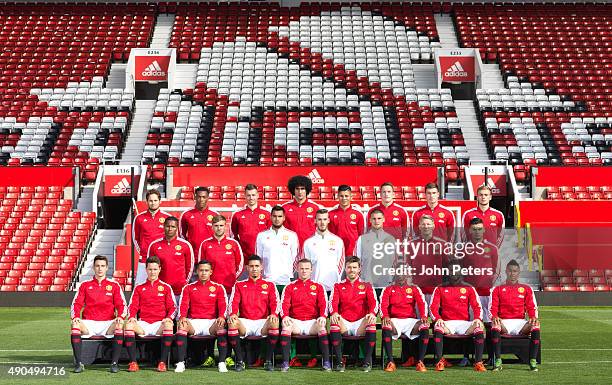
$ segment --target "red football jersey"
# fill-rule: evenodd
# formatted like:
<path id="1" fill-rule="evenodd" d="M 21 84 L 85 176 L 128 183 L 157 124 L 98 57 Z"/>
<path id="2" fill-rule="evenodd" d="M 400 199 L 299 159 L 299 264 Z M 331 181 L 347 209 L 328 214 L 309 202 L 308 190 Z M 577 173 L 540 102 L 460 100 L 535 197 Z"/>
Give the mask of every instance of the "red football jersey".
<path id="1" fill-rule="evenodd" d="M 420 218 L 424 215 L 429 215 L 433 217 L 435 222 L 434 232 L 433 235 L 447 241 L 451 241 L 454 239 L 455 227 L 455 218 L 453 213 L 443 205 L 438 204 L 432 209 L 426 204 L 414 212 L 412 218 L 412 228 L 415 235 L 420 237 L 419 224 Z"/>
<path id="2" fill-rule="evenodd" d="M 243 253 L 248 256 L 255 254 L 255 247 L 257 235 L 261 232 L 267 230 L 271 225 L 270 216 L 269 212 L 259 207 L 252 210 L 246 206 L 245 208 L 233 214 L 231 221 L 231 234 L 240 244 Z"/>
<path id="3" fill-rule="evenodd" d="M 132 225 L 132 239 L 136 250 L 140 255 L 140 262 L 143 263 L 146 261 L 148 249 L 151 242 L 164 236 L 164 220 L 171 215 L 159 209 L 153 216 L 149 210 L 147 210 L 138 214 L 134 219 Z"/>
<path id="4" fill-rule="evenodd" d="M 147 281 L 135 287 L 133 291 L 129 306 L 129 318 L 133 318 L 137 317 L 145 322 L 152 323 L 168 318 L 173 319 L 176 311 L 175 303 L 171 286 L 159 279 L 154 281 Z"/>
<path id="5" fill-rule="evenodd" d="M 460 260 L 463 268 L 472 267 L 481 271 L 474 270 L 472 274 L 464 274 L 464 281 L 475 287 L 480 296 L 488 296 L 496 278 L 495 276 L 498 266 L 499 259 L 497 246 L 489 241 L 485 240 L 480 248 L 472 250 L 471 252 L 466 252 L 464 257 Z M 489 269 L 490 273 L 485 269 Z"/>
<path id="6" fill-rule="evenodd" d="M 435 288 L 431 299 L 430 312 L 434 321 L 441 318 L 445 321 L 452 320 L 458 320 L 471 321 L 469 310 L 472 308 L 473 318 L 482 320 L 483 316 L 483 310 L 477 292 L 471 285 L 465 284 L 458 285 L 460 286 L 442 285 Z"/>
<path id="7" fill-rule="evenodd" d="M 356 243 L 359 236 L 364 233 L 365 225 L 363 214 L 355 208 L 349 206 L 347 209 L 343 209 L 337 206 L 329 212 L 330 221 L 329 224 L 329 231 L 341 238 L 344 244 L 345 255 L 354 255 Z"/>
<path id="8" fill-rule="evenodd" d="M 498 248 L 501 247 L 504 238 L 505 220 L 503 213 L 495 209 L 490 207 L 486 210 L 484 212 L 477 207 L 464 212 L 462 220 L 464 233 L 462 238 L 465 240 L 469 240 L 469 228 L 470 222 L 473 218 L 477 217 L 483 220 L 485 229 L 485 239 L 494 244 L 496 244 Z"/>
<path id="9" fill-rule="evenodd" d="M 499 285 L 491 290 L 489 305 L 490 318 L 497 317 L 504 319 L 521 319 L 525 318 L 525 312 L 531 318 L 538 318 L 538 311 L 536 299 L 532 288 L 528 285 L 518 283 L 514 285 L 508 284 Z"/>
<path id="10" fill-rule="evenodd" d="M 213 271 L 211 278 L 213 281 L 221 284 L 225 287 L 226 291 L 230 291 L 235 283 L 237 278 L 242 272 L 244 260 L 240 246 L 236 240 L 224 236 L 220 241 L 214 237 L 208 238 L 201 243 L 198 255 L 198 261 L 205 260 L 211 262 Z"/>
<path id="11" fill-rule="evenodd" d="M 371 212 L 375 209 L 379 209 L 383 212 L 385 220 L 384 222 L 383 229 L 398 240 L 402 240 L 406 238 L 409 229 L 408 216 L 405 208 L 395 203 L 385 207 L 381 202 L 371 208 L 368 213 L 367 218 L 370 218 Z M 368 228 L 370 227 L 369 220 L 368 222 Z"/>
<path id="12" fill-rule="evenodd" d="M 203 283 L 198 280 L 185 286 L 182 291 L 179 303 L 179 310 L 177 318 L 186 317 L 192 319 L 215 319 L 221 317 L 225 317 L 227 309 L 227 301 L 226 292 L 223 286 L 214 282 L 210 281 Z"/>
<path id="13" fill-rule="evenodd" d="M 409 318 L 426 318 L 428 315 L 428 310 L 424 295 L 418 286 L 410 285 L 401 285 L 393 284 L 383 289 L 381 296 L 381 316 L 384 317 L 404 319 Z"/>
<path id="14" fill-rule="evenodd" d="M 282 305 L 280 315 L 282 317 L 288 316 L 295 319 L 302 320 L 310 320 L 322 317 L 326 317 L 328 304 L 326 294 L 322 285 L 309 279 L 305 281 L 298 279 L 285 286 L 281 298 Z"/>
<path id="15" fill-rule="evenodd" d="M 241 318 L 252 319 L 250 320 L 264 319 L 273 314 L 277 315 L 280 310 L 280 305 L 277 288 L 272 282 L 261 279 L 254 280 L 250 278 L 246 280 L 239 281 L 235 284 L 229 301 L 230 305 L 228 312 L 229 316 L 236 314 Z"/>
<path id="16" fill-rule="evenodd" d="M 199 210 L 193 207 L 193 209 L 183 212 L 180 217 L 180 236 L 184 239 L 191 243 L 193 250 L 198 250 L 199 247 L 202 241 L 213 236 L 212 224 L 211 222 L 213 218 L 217 213 L 207 208 L 203 210 Z"/>
<path id="17" fill-rule="evenodd" d="M 332 289 L 330 299 L 330 314 L 338 313 L 344 319 L 350 322 L 353 322 L 363 318 L 368 314 L 377 314 L 378 310 L 378 303 L 373 288 L 371 284 L 358 279 L 352 283 L 347 279 L 335 284 Z"/>
<path id="18" fill-rule="evenodd" d="M 122 290 L 119 284 L 111 279 L 105 278 L 100 282 L 95 278 L 82 283 L 76 293 L 71 305 L 71 319 L 79 318 L 98 321 L 105 321 L 112 320 L 117 317 L 125 318 L 127 311 L 126 301 Z"/>
<path id="19" fill-rule="evenodd" d="M 448 256 L 445 251 L 452 249 L 451 245 L 442 239 L 434 237 L 429 240 L 425 240 L 418 237 L 407 243 L 408 248 L 405 252 L 406 261 L 413 269 L 413 283 L 421 288 L 424 293 L 431 294 L 434 288 L 442 283 L 443 276 L 441 268 L 446 267 L 448 260 Z M 432 272 L 427 270 L 432 268 Z"/>
<path id="20" fill-rule="evenodd" d="M 188 283 L 191 277 L 194 265 L 194 255 L 190 243 L 182 239 L 176 237 L 169 241 L 164 238 L 155 241 L 151 243 L 149 248 L 148 257 L 157 256 L 161 262 L 161 271 L 159 275 L 159 279 L 169 284 L 173 289 L 174 295 L 179 295 L 184 285 Z"/>
<path id="21" fill-rule="evenodd" d="M 282 205 L 285 210 L 286 219 L 283 225 L 288 229 L 294 231 L 298 236 L 300 250 L 300 254 L 305 240 L 312 236 L 315 232 L 316 228 L 315 221 L 316 211 L 322 207 L 310 200 L 306 200 L 302 205 L 298 204 L 294 199 L 288 202 L 287 202 Z"/>

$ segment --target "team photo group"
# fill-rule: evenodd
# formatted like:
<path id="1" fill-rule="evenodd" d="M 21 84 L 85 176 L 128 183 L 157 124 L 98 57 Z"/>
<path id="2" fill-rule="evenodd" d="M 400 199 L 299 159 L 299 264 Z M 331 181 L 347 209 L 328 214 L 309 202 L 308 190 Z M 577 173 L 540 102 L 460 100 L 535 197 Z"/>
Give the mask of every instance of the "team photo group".
<path id="1" fill-rule="evenodd" d="M 460 218 L 439 202 L 440 192 L 435 182 L 424 186 L 426 204 L 410 212 L 395 202 L 394 186 L 386 182 L 379 187 L 380 202 L 366 210 L 352 203 L 352 188 L 347 185 L 337 186 L 337 205 L 328 209 L 308 199 L 313 182 L 306 176 L 293 176 L 287 183 L 292 200 L 267 210 L 260 206 L 258 187 L 251 184 L 244 186 L 245 207 L 227 218 L 208 207 L 210 191 L 205 187 L 194 188 L 195 207 L 176 217 L 160 209 L 161 193 L 153 189 L 146 192 L 147 208 L 132 220 L 133 245 L 140 256 L 133 289 L 128 303 L 119 284 L 106 276 L 110 265 L 107 256 L 94 257 L 94 277 L 79 286 L 71 306 L 71 339 L 76 373 L 82 372 L 83 341 L 95 336 L 112 340 L 111 372 L 117 373 L 123 349 L 128 353 L 128 372 L 138 371 L 138 343 L 141 338 L 157 336 L 161 345 L 156 370 L 164 373 L 173 364 L 175 372 L 184 372 L 190 363 L 190 346 L 195 337 L 201 337 L 207 350 L 204 366 L 217 365 L 219 373 L 261 366 L 268 371 L 305 367 L 344 373 L 346 365 L 344 351 L 349 341 L 359 344 L 358 368 L 370 372 L 376 347 L 381 349 L 384 371 L 393 372 L 400 366 L 414 366 L 417 372 L 425 372 L 429 345 L 435 372 L 453 365 L 445 357 L 444 340 L 454 336 L 464 337 L 473 353 L 473 371 L 502 370 L 502 341 L 511 335 L 529 338 L 529 369 L 536 372 L 541 330 L 533 288 L 520 282 L 520 264 L 513 259 L 502 265 L 499 250 L 504 238 L 504 215 L 490 206 L 492 195 L 489 186 L 478 187 L 476 207 L 465 211 Z M 392 342 L 402 338 L 416 347 L 396 364 Z M 296 356 L 296 341 L 306 340 L 312 357 L 305 364 Z M 247 360 L 250 341 L 261 343 L 254 360 Z M 458 366 L 471 365 L 467 351 Z M 218 354 L 215 362 L 214 352 L 215 340 Z M 482 360 L 486 348 L 489 361 Z"/>

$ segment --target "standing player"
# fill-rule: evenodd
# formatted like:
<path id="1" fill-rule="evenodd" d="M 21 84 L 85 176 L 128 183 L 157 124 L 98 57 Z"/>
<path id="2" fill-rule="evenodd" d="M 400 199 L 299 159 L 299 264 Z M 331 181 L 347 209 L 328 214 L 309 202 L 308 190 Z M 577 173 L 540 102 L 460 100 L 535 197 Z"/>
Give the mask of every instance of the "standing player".
<path id="1" fill-rule="evenodd" d="M 392 281 L 392 277 L 384 273 L 383 268 L 389 268 L 395 265 L 397 258 L 397 254 L 395 245 L 396 239 L 391 235 L 384 231 L 384 226 L 385 218 L 383 212 L 379 209 L 370 210 L 369 216 L 370 220 L 370 226 L 367 232 L 358 238 L 355 250 L 355 255 L 360 258 L 362 265 L 361 277 L 364 281 L 369 282 L 376 288 L 382 288 L 388 286 Z"/>
<path id="2" fill-rule="evenodd" d="M 427 371 L 423 362 L 429 339 L 429 330 L 428 311 L 424 295 L 419 287 L 411 284 L 410 276 L 398 274 L 395 278 L 394 283 L 383 290 L 381 297 L 382 337 L 382 342 L 389 361 L 385 368 L 388 373 L 397 370 L 393 358 L 391 337 L 395 340 L 404 335 L 410 339 L 419 338 L 419 350 L 416 371 L 421 372 Z"/>
<path id="3" fill-rule="evenodd" d="M 285 214 L 286 218 L 285 225 L 288 229 L 293 231 L 297 234 L 301 251 L 305 241 L 315 233 L 315 213 L 321 206 L 309 200 L 308 196 L 312 190 L 312 182 L 308 177 L 302 176 L 293 176 L 288 182 L 288 190 L 293 196 L 292 200 L 282 205 L 285 210 Z"/>
<path id="4" fill-rule="evenodd" d="M 195 207 L 182 213 L 180 217 L 180 236 L 184 239 L 191 243 L 193 250 L 197 250 L 202 242 L 213 235 L 212 222 L 213 217 L 218 214 L 208 208 L 208 203 L 210 191 L 207 187 L 197 187 L 194 192 Z"/>
<path id="5" fill-rule="evenodd" d="M 153 256 L 146 259 L 147 281 L 138 285 L 134 288 L 128 309 L 128 320 L 125 326 L 125 345 L 127 349 L 130 362 L 128 368 L 129 373 L 140 370 L 136 361 L 136 352 L 135 335 L 142 336 L 150 336 L 161 335 L 161 356 L 156 371 L 163 372 L 167 371 L 166 363 L 168 360 L 173 339 L 173 320 L 176 308 L 171 286 L 159 279 L 159 275 L 162 268 L 159 257 Z"/>
<path id="6" fill-rule="evenodd" d="M 443 355 L 443 335 L 450 335 L 473 336 L 474 340 L 475 358 L 474 370 L 485 373 L 486 369 L 482 362 L 482 358 L 484 347 L 484 326 L 482 322 L 483 312 L 476 290 L 470 285 L 463 282 L 459 265 L 449 264 L 449 282 L 436 287 L 432 295 L 430 309 L 431 316 L 434 323 L 434 339 L 435 345 L 436 371 L 443 371 L 445 366 L 449 366 Z M 470 309 L 473 314 L 473 320 L 470 320 Z"/>
<path id="7" fill-rule="evenodd" d="M 394 190 L 394 186 L 388 182 L 384 182 L 380 188 L 381 202 L 370 209 L 367 216 L 369 217 L 372 210 L 377 209 L 381 210 L 385 218 L 384 229 L 390 234 L 400 241 L 405 240 L 408 234 L 409 227 L 406 210 L 401 206 L 395 203 L 394 202 L 395 193 Z"/>
<path id="8" fill-rule="evenodd" d="M 428 215 L 433 217 L 435 221 L 434 237 L 435 236 L 446 241 L 452 242 L 454 238 L 455 228 L 455 218 L 452 212 L 438 202 L 440 194 L 438 185 L 432 182 L 425 185 L 426 204 L 415 211 L 412 217 L 412 227 L 416 237 L 420 235 L 418 228 L 420 218 L 424 215 Z"/>
<path id="9" fill-rule="evenodd" d="M 196 272 L 199 280 L 185 286 L 182 291 L 177 319 L 178 319 L 176 338 L 176 342 L 178 349 L 178 361 L 174 372 L 185 372 L 185 358 L 187 350 L 188 335 L 205 336 L 216 336 L 219 355 L 218 372 L 227 372 L 225 360 L 227 353 L 227 332 L 225 328 L 225 315 L 227 308 L 227 301 L 226 292 L 223 286 L 210 280 L 212 269 L 211 263 L 205 260 L 198 261 Z"/>
<path id="10" fill-rule="evenodd" d="M 477 190 L 477 207 L 467 210 L 463 215 L 462 221 L 464 229 L 464 240 L 469 240 L 469 224 L 474 217 L 478 217 L 483 221 L 485 230 L 485 238 L 490 242 L 496 244 L 498 248 L 502 245 L 504 237 L 505 221 L 503 213 L 489 206 L 492 198 L 492 191 L 488 186 L 482 185 Z"/>
<path id="11" fill-rule="evenodd" d="M 364 233 L 364 219 L 363 215 L 359 209 L 351 204 L 352 196 L 351 186 L 346 185 L 340 185 L 338 189 L 338 200 L 339 204 L 329 213 L 330 217 L 329 229 L 331 233 L 335 234 L 343 240 L 345 253 L 350 254 L 354 252 L 357 240 L 360 235 Z"/>
<path id="12" fill-rule="evenodd" d="M 365 353 L 363 371 L 370 372 L 372 363 L 372 355 L 376 342 L 376 315 L 378 311 L 378 305 L 372 285 L 359 279 L 361 264 L 359 258 L 354 256 L 347 259 L 345 268 L 346 279 L 339 283 L 334 284 L 330 300 L 330 336 L 336 360 L 336 371 L 344 372 L 345 367 L 342 361 L 342 335 L 365 336 Z"/>
<path id="13" fill-rule="evenodd" d="M 248 183 L 245 187 L 246 206 L 241 210 L 233 214 L 231 220 L 231 234 L 240 244 L 242 251 L 245 255 L 251 255 L 255 253 L 255 246 L 257 235 L 261 232 L 269 229 L 271 224 L 270 219 L 270 213 L 262 208 L 259 207 L 258 202 L 259 194 L 256 186 Z"/>
<path id="14" fill-rule="evenodd" d="M 281 343 L 283 355 L 283 362 L 281 366 L 281 371 L 285 372 L 289 370 L 289 364 L 291 340 L 291 335 L 307 335 L 318 336 L 323 361 L 322 368 L 326 371 L 331 371 L 331 367 L 329 354 L 328 337 L 326 327 L 327 305 L 327 298 L 323 285 L 311 281 L 312 269 L 312 262 L 307 259 L 301 259 L 298 263 L 298 279 L 285 287 L 282 294 L 281 301 L 282 305 L 280 314 L 282 318 L 282 326 Z"/>
<path id="15" fill-rule="evenodd" d="M 316 213 L 316 233 L 304 242 L 304 257 L 312 262 L 313 270 L 313 281 L 321 283 L 327 291 L 331 290 L 334 284 L 340 281 L 341 274 L 344 263 L 345 256 L 343 242 L 339 237 L 331 233 L 328 228 L 329 224 L 329 212 L 325 209 L 319 209 Z"/>
<path id="16" fill-rule="evenodd" d="M 222 284 L 227 292 L 231 292 L 232 288 L 236 281 L 236 278 L 241 274 L 244 258 L 239 244 L 236 240 L 225 237 L 226 225 L 226 218 L 222 215 L 216 215 L 211 219 L 214 235 L 201 243 L 198 254 L 198 261 L 205 260 L 211 262 L 213 273 L 211 279 L 215 282 Z"/>
<path id="17" fill-rule="evenodd" d="M 268 342 L 268 348 L 264 365 L 264 370 L 273 371 L 272 357 L 279 335 L 279 303 L 278 292 L 274 284 L 261 278 L 261 258 L 255 254 L 248 258 L 247 270 L 250 277 L 246 280 L 236 282 L 229 301 L 230 305 L 228 322 L 229 326 L 228 334 L 230 343 L 236 354 L 235 370 L 239 372 L 245 369 L 240 339 L 249 336 L 267 336 Z"/>
<path id="18" fill-rule="evenodd" d="M 74 373 L 80 373 L 85 369 L 81 361 L 82 341 L 83 337 L 87 338 L 91 336 L 114 336 L 110 372 L 115 373 L 119 372 L 118 362 L 123 342 L 123 334 L 122 325 L 127 312 L 126 302 L 121 288 L 118 283 L 106 277 L 108 266 L 108 258 L 97 254 L 94 258 L 94 276 L 92 280 L 84 282 L 80 285 L 71 305 L 71 341 L 75 364 Z"/>
<path id="19" fill-rule="evenodd" d="M 172 287 L 176 303 L 178 303 L 178 299 L 184 286 L 189 282 L 192 274 L 194 263 L 194 257 L 193 250 L 190 243 L 178 237 L 178 218 L 171 216 L 165 219 L 164 226 L 164 238 L 159 239 L 151 243 L 146 257 L 158 257 L 163 267 L 159 275 L 160 280 L 167 283 Z"/>
<path id="20" fill-rule="evenodd" d="M 492 338 L 495 354 L 494 370 L 501 370 L 502 366 L 501 351 L 501 334 L 520 335 L 530 335 L 530 342 L 529 353 L 530 359 L 529 364 L 531 371 L 537 371 L 537 358 L 540 342 L 540 324 L 538 318 L 538 310 L 535 297 L 531 286 L 519 283 L 520 273 L 520 267 L 516 260 L 511 260 L 506 267 L 507 279 L 505 283 L 492 289 L 489 307 L 492 324 Z M 524 318 L 527 313 L 528 321 Z"/>
<path id="21" fill-rule="evenodd" d="M 294 275 L 294 264 L 298 255 L 299 243 L 297 234 L 283 226 L 285 219 L 285 211 L 282 206 L 276 206 L 272 208 L 271 214 L 272 224 L 269 229 L 258 234 L 256 240 L 256 254 L 262 258 L 263 268 L 263 277 L 267 280 L 274 282 L 278 286 L 283 286 L 289 284 Z"/>
<path id="22" fill-rule="evenodd" d="M 147 191 L 146 196 L 146 200 L 148 207 L 147 211 L 140 213 L 134 217 L 132 225 L 132 239 L 134 246 L 140 257 L 137 272 L 135 283 L 138 284 L 144 282 L 146 278 L 145 263 L 150 243 L 164 236 L 164 220 L 171 215 L 160 209 L 161 195 L 157 189 L 152 189 Z"/>
<path id="23" fill-rule="evenodd" d="M 407 245 L 407 250 L 405 250 L 407 261 L 412 266 L 414 275 L 413 282 L 422 289 L 425 294 L 432 294 L 434 287 L 442 283 L 443 276 L 441 268 L 445 267 L 448 262 L 448 258 L 446 254 L 447 245 L 451 246 L 442 239 L 438 238 L 433 235 L 435 226 L 434 218 L 429 215 L 422 215 L 419 220 L 419 233 L 422 235 L 410 241 Z"/>

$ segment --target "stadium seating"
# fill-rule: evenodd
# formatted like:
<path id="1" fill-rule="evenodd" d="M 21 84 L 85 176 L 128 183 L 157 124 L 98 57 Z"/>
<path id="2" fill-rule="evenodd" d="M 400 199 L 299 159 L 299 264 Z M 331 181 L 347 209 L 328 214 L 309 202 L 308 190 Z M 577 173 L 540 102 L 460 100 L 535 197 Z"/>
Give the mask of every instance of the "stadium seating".
<path id="1" fill-rule="evenodd" d="M 589 292 L 598 291 L 610 291 L 612 286 L 612 270 L 593 269 L 589 270 L 541 270 L 540 275 L 543 291 L 585 291 Z"/>
<path id="2" fill-rule="evenodd" d="M 95 213 L 72 211 L 73 201 L 63 198 L 62 187 L 0 187 L 0 291 L 65 291 L 69 289 L 81 259 L 88 247 L 95 227 Z"/>
<path id="3" fill-rule="evenodd" d="M 552 187 L 546 187 L 545 195 L 545 199 L 562 200 L 596 200 L 603 199 L 608 200 L 612 199 L 612 186 L 556 186 Z"/>

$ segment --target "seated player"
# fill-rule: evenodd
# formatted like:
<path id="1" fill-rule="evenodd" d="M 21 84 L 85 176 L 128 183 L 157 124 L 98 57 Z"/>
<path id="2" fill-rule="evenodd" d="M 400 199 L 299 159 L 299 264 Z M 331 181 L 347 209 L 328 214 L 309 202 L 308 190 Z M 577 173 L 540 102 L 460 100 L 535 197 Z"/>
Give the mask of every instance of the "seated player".
<path id="1" fill-rule="evenodd" d="M 345 369 L 342 359 L 342 335 L 365 336 L 365 354 L 363 368 L 365 372 L 371 371 L 372 355 L 376 341 L 376 315 L 378 311 L 378 303 L 372 285 L 359 279 L 361 268 L 361 263 L 358 257 L 352 256 L 347 259 L 345 266 L 346 279 L 334 285 L 331 293 L 330 306 L 330 335 L 335 356 L 337 361 L 336 370 L 343 373 Z"/>
<path id="2" fill-rule="evenodd" d="M 418 360 L 416 366 L 417 372 L 427 372 L 423 361 L 426 353 L 429 339 L 429 330 L 428 311 L 424 296 L 420 288 L 412 284 L 410 275 L 397 274 L 394 283 L 384 289 L 381 295 L 382 342 L 389 361 L 384 370 L 391 373 L 397 369 L 393 359 L 392 344 L 391 338 L 397 340 L 403 335 L 411 339 L 419 338 L 419 345 Z"/>
<path id="3" fill-rule="evenodd" d="M 301 259 L 298 263 L 298 279 L 285 287 L 281 299 L 281 310 L 282 324 L 281 343 L 283 354 L 283 362 L 281 366 L 281 371 L 285 372 L 289 370 L 289 360 L 292 335 L 307 335 L 318 336 L 319 343 L 323 358 L 322 368 L 326 371 L 331 371 L 331 365 L 329 359 L 328 337 L 326 328 L 327 302 L 326 294 L 322 285 L 311 280 L 312 270 L 312 262 L 307 259 Z"/>
<path id="4" fill-rule="evenodd" d="M 218 372 L 228 372 L 225 361 L 227 354 L 227 332 L 225 328 L 225 315 L 227 308 L 227 299 L 225 290 L 223 286 L 210 280 L 212 273 L 212 264 L 205 260 L 200 260 L 196 267 L 197 281 L 185 286 L 180 297 L 176 338 L 176 342 L 178 349 L 178 361 L 174 372 L 184 372 L 187 347 L 188 335 L 205 336 L 216 336 L 219 355 Z"/>
<path id="5" fill-rule="evenodd" d="M 115 336 L 113 347 L 110 372 L 115 373 L 119 371 L 118 362 L 123 342 L 123 333 L 122 326 L 127 310 L 126 302 L 120 285 L 111 279 L 106 278 L 108 267 L 108 258 L 97 254 L 94 258 L 94 276 L 92 280 L 84 282 L 80 285 L 71 306 L 71 317 L 72 321 L 71 338 L 75 364 L 74 373 L 80 373 L 85 369 L 81 361 L 82 339 L 94 336 Z"/>
<path id="6" fill-rule="evenodd" d="M 268 348 L 264 365 L 264 370 L 273 371 L 272 357 L 279 335 L 279 323 L 278 314 L 279 300 L 277 291 L 274 283 L 262 279 L 262 262 L 260 256 L 252 255 L 248 258 L 247 269 L 249 276 L 247 280 L 239 281 L 235 284 L 229 301 L 230 307 L 228 311 L 229 316 L 228 321 L 229 326 L 228 335 L 230 343 L 235 352 L 236 359 L 235 370 L 239 372 L 245 370 L 245 364 L 239 338 L 244 338 L 250 336 L 267 336 L 268 342 Z"/>
<path id="7" fill-rule="evenodd" d="M 445 366 L 449 366 L 447 362 L 443 357 L 443 335 L 449 335 L 474 336 L 475 359 L 474 370 L 485 373 L 486 369 L 482 362 L 482 358 L 484 347 L 484 326 L 482 322 L 483 312 L 477 293 L 473 286 L 463 282 L 459 264 L 452 264 L 448 266 L 450 273 L 448 282 L 436 287 L 432 295 L 430 307 L 431 316 L 434 323 L 434 334 L 436 365 L 436 371 L 443 371 Z M 470 309 L 475 317 L 470 321 Z"/>
<path id="8" fill-rule="evenodd" d="M 156 370 L 164 373 L 167 369 L 165 364 L 168 360 L 173 339 L 173 320 L 176 309 L 172 287 L 158 278 L 162 267 L 158 256 L 148 257 L 146 263 L 147 281 L 138 285 L 134 288 L 128 309 L 128 320 L 125 326 L 125 345 L 127 349 L 130 361 L 128 371 L 135 372 L 139 370 L 136 360 L 136 354 L 135 335 L 142 336 L 162 336 L 161 343 L 161 357 Z"/>
<path id="9" fill-rule="evenodd" d="M 491 335 L 495 353 L 494 370 L 501 370 L 502 366 L 501 351 L 501 334 L 520 335 L 530 335 L 530 341 L 529 354 L 530 358 L 529 365 L 532 371 L 538 371 L 536 360 L 540 341 L 540 324 L 538 318 L 538 309 L 534 293 L 530 286 L 519 282 L 520 274 L 520 267 L 516 260 L 510 260 L 506 267 L 507 279 L 505 283 L 492 289 L 489 307 L 490 316 L 492 321 Z M 524 319 L 527 312 L 528 320 Z"/>

